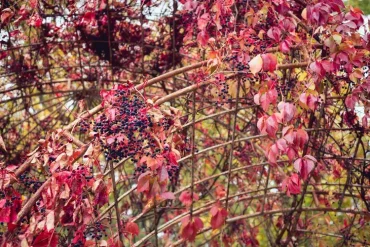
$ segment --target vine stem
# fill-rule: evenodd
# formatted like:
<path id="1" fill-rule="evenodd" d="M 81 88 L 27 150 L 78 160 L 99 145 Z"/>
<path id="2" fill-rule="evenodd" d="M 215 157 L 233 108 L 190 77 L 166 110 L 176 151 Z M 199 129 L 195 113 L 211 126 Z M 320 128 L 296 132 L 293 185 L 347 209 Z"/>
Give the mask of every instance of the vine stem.
<path id="1" fill-rule="evenodd" d="M 242 215 L 227 219 L 226 222 L 228 224 L 233 223 L 238 221 L 256 217 L 264 215 L 270 215 L 281 214 L 291 212 L 297 210 L 300 212 L 313 212 L 317 211 L 324 212 L 338 212 L 351 214 L 358 215 L 370 215 L 370 212 L 365 211 L 361 211 L 350 209 L 342 209 L 319 207 L 313 207 L 301 208 L 297 209 L 293 207 L 291 208 L 287 208 L 275 210 L 271 210 L 249 214 Z M 255 193 L 259 191 L 248 191 L 250 192 L 239 193 L 231 197 L 237 197 L 236 203 L 243 201 L 262 198 L 266 197 L 283 196 L 285 192 L 272 193 L 257 195 L 256 196 L 240 197 L 244 194 Z M 161 232 L 167 229 L 181 221 L 185 217 L 190 213 L 186 212 L 177 216 L 171 220 L 165 223 L 158 228 L 158 231 Z M 194 209 L 193 215 L 198 215 L 203 213 L 208 212 L 211 207 L 216 201 L 212 201 L 199 207 L 195 211 Z M 154 235 L 154 230 L 145 236 L 134 244 L 133 246 L 136 247 L 140 246 L 152 236 Z M 323 194 L 329 194 L 329 191 L 316 191 L 316 193 Z M 226 200 L 226 197 L 219 200 L 222 201 Z M 311 191 L 307 191 L 307 193 L 314 193 Z M 264 192 L 264 189 L 259 190 Z M 272 187 L 268 189 L 273 189 Z"/>

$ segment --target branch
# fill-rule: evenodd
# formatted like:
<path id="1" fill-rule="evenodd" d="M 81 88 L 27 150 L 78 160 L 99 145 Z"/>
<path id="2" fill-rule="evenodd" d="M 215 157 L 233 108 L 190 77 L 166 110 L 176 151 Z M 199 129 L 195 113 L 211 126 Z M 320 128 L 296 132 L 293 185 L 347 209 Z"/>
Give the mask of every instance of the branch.
<path id="1" fill-rule="evenodd" d="M 27 202 L 22 208 L 18 215 L 16 223 L 16 225 L 18 225 L 24 216 L 31 210 L 33 206 L 40 197 L 43 190 L 50 184 L 51 180 L 51 178 L 48 178 L 41 186 L 31 197 Z"/>
<path id="2" fill-rule="evenodd" d="M 183 67 L 166 73 L 162 75 L 149 80 L 136 86 L 135 85 L 135 89 L 140 90 L 157 82 L 159 82 L 173 77 L 179 74 L 181 74 L 188 71 L 199 68 L 206 65 L 209 62 L 207 61 L 201 61 L 203 62 L 198 62 L 198 63 Z"/>

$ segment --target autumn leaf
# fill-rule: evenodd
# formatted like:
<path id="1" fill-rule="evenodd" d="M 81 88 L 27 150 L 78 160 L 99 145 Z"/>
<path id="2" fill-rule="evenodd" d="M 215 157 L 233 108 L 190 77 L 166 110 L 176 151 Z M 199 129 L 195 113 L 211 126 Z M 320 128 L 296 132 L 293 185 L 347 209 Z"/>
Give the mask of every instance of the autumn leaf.
<path id="1" fill-rule="evenodd" d="M 139 235 L 139 231 L 140 233 L 138 225 L 134 222 L 131 221 L 127 223 L 125 227 L 125 231 L 126 231 L 133 235 L 134 236 L 135 236 Z"/>
<path id="2" fill-rule="evenodd" d="M 298 175 L 299 174 L 294 174 L 284 179 L 284 180 L 282 184 L 282 188 L 284 191 L 285 189 L 288 196 L 289 196 L 292 194 L 300 194 L 301 192 L 301 184 L 300 179 Z"/>
<path id="3" fill-rule="evenodd" d="M 1 135 L 0 136 L 0 148 L 1 148 L 6 152 L 7 152 L 5 144 L 3 139 Z"/>
<path id="4" fill-rule="evenodd" d="M 183 191 L 179 197 L 179 200 L 186 206 L 190 206 L 192 202 L 191 197 L 191 192 L 187 191 Z M 193 201 L 195 201 L 199 200 L 199 196 L 195 193 L 193 193 Z"/>
<path id="5" fill-rule="evenodd" d="M 150 187 L 150 181 L 151 173 L 148 171 L 139 176 L 138 181 L 137 190 L 138 192 L 142 192 L 149 191 Z"/>
<path id="6" fill-rule="evenodd" d="M 54 231 L 50 231 L 44 230 L 36 236 L 36 237 L 32 244 L 32 247 L 54 247 L 58 246 L 58 236 L 56 232 Z"/>
<path id="7" fill-rule="evenodd" d="M 281 102 L 278 104 L 278 108 L 281 114 L 281 118 L 283 122 L 288 122 L 292 120 L 295 117 L 297 110 L 294 104 L 291 103 Z"/>
<path id="8" fill-rule="evenodd" d="M 263 60 L 261 56 L 262 55 L 258 55 L 252 59 L 249 63 L 250 70 L 254 75 L 262 70 L 263 66 Z"/>
<path id="9" fill-rule="evenodd" d="M 317 97 L 314 96 L 310 94 L 304 93 L 303 93 L 299 96 L 300 104 L 301 106 L 306 109 L 310 109 L 314 111 L 316 109 L 318 100 Z"/>
<path id="10" fill-rule="evenodd" d="M 265 154 L 268 160 L 271 164 L 276 164 L 277 162 L 277 158 L 279 154 L 279 148 L 277 144 L 274 144 L 270 146 L 267 150 Z"/>
<path id="11" fill-rule="evenodd" d="M 195 240 L 197 234 L 203 227 L 203 223 L 199 217 L 193 217 L 191 221 L 190 216 L 186 216 L 181 222 L 181 227 L 180 232 L 181 236 L 183 239 L 191 241 L 191 242 Z"/>
<path id="12" fill-rule="evenodd" d="M 211 208 L 210 213 L 212 217 L 211 218 L 211 225 L 212 229 L 217 229 L 221 227 L 225 222 L 226 218 L 228 214 L 227 210 L 223 208 L 218 204 L 217 204 Z"/>
<path id="13" fill-rule="evenodd" d="M 54 229 L 55 223 L 54 224 L 55 220 L 55 215 L 53 214 L 55 214 L 53 210 L 49 212 L 46 217 L 46 227 L 47 231 L 50 231 Z"/>
<path id="14" fill-rule="evenodd" d="M 294 163 L 294 167 L 299 173 L 302 179 L 305 180 L 308 178 L 308 174 L 313 170 L 317 161 L 313 156 L 309 155 L 306 155 L 302 158 L 297 159 Z"/>
<path id="15" fill-rule="evenodd" d="M 1 23 L 6 24 L 8 23 L 11 18 L 14 14 L 14 13 L 10 8 L 6 8 L 1 11 L 1 15 L 0 17 Z"/>
<path id="16" fill-rule="evenodd" d="M 204 30 L 209 22 L 210 20 L 210 15 L 207 13 L 205 13 L 199 17 L 198 20 L 198 26 L 199 30 L 204 31 Z"/>
<path id="17" fill-rule="evenodd" d="M 263 61 L 263 70 L 266 71 L 274 72 L 276 70 L 277 62 L 277 58 L 274 54 L 268 53 L 269 54 L 264 54 L 261 56 Z"/>
<path id="18" fill-rule="evenodd" d="M 282 33 L 280 28 L 276 27 L 274 27 L 270 28 L 267 32 L 267 36 L 276 42 L 279 42 L 281 38 L 281 33 Z"/>
<path id="19" fill-rule="evenodd" d="M 265 115 L 260 118 L 257 123 L 257 126 L 261 133 L 262 134 L 267 134 L 271 137 L 273 138 L 276 137 L 276 133 L 278 129 L 279 117 L 279 116 L 275 114 L 271 116 L 269 116 Z"/>
<path id="20" fill-rule="evenodd" d="M 208 33 L 204 30 L 200 32 L 199 32 L 197 36 L 197 41 L 201 46 L 205 47 L 207 44 L 210 37 L 209 37 Z"/>

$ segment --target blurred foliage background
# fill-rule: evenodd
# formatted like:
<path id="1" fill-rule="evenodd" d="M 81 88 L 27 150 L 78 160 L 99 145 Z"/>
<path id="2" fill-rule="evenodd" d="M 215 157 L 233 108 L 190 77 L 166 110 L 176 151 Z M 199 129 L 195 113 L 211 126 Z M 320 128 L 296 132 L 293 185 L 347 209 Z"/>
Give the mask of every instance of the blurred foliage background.
<path id="1" fill-rule="evenodd" d="M 355 7 L 359 8 L 363 11 L 365 15 L 370 15 L 370 0 L 348 0 L 344 2 L 347 3 L 345 4 Z"/>

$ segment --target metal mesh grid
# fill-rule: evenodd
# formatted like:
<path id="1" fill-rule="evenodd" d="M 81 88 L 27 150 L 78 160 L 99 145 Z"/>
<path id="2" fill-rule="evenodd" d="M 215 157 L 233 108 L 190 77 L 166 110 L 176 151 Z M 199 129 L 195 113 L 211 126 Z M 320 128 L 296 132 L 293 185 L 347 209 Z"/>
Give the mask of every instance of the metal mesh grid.
<path id="1" fill-rule="evenodd" d="M 362 172 L 368 163 L 368 157 L 358 158 L 357 151 L 366 148 L 359 134 L 357 138 L 350 135 L 355 129 L 342 127 L 335 118 L 345 107 L 343 98 L 327 96 L 325 100 L 335 102 L 332 112 L 320 111 L 311 113 L 311 120 L 306 126 L 311 140 L 305 148 L 304 154 L 309 148 L 321 162 L 322 170 L 338 169 L 345 179 L 334 181 L 323 176 L 322 183 L 304 183 L 302 195 L 293 198 L 280 191 L 281 178 L 270 175 L 284 172 L 286 160 L 279 160 L 277 167 L 266 162 L 264 142 L 269 138 L 258 133 L 257 124 L 258 109 L 249 94 L 246 85 L 249 79 L 245 74 L 232 72 L 225 80 L 233 89 L 232 97 L 224 102 L 207 97 L 216 78 L 194 83 L 194 71 L 201 73 L 207 63 L 201 60 L 188 62 L 191 68 L 156 77 L 167 71 L 181 66 L 181 53 L 177 48 L 175 37 L 177 28 L 175 18 L 166 23 L 168 41 L 160 40 L 154 43 L 146 42 L 145 25 L 162 20 L 162 12 L 155 20 L 147 21 L 143 6 L 138 8 L 137 15 L 122 16 L 117 6 L 111 11 L 108 3 L 102 10 L 108 17 L 106 29 L 99 38 L 112 31 L 110 18 L 127 20 L 126 25 L 134 25 L 135 40 L 125 39 L 125 32 L 120 41 L 108 34 L 103 41 L 83 33 L 83 27 L 68 27 L 72 23 L 79 23 L 87 16 L 83 13 L 66 14 L 57 8 L 58 3 L 54 2 L 54 8 L 49 10 L 45 7 L 43 15 L 56 25 L 61 22 L 68 28 L 76 28 L 78 40 L 68 40 L 69 37 L 48 37 L 43 31 L 32 34 L 33 30 L 29 28 L 29 36 L 2 42 L 1 54 L 5 52 L 7 57 L 1 61 L 1 108 L 6 110 L 2 117 L 2 134 L 7 136 L 9 149 L 23 148 L 24 153 L 31 151 L 30 143 L 40 131 L 63 127 L 62 135 L 70 139 L 76 146 L 84 147 L 88 139 L 85 133 L 76 131 L 81 121 L 89 121 L 101 110 L 99 90 L 112 87 L 113 83 L 132 81 L 146 89 L 146 96 L 155 99 L 159 106 L 169 102 L 172 107 L 181 109 L 184 135 L 188 137 L 189 150 L 181 154 L 179 180 L 171 188 L 177 198 L 184 190 L 196 191 L 201 196 L 198 201 L 192 200 L 190 208 L 186 210 L 178 201 L 156 201 L 148 206 L 142 201 L 143 197 L 136 192 L 136 183 L 132 176 L 135 166 L 128 158 L 117 163 L 102 161 L 103 179 L 112 185 L 112 195 L 107 206 L 102 207 L 94 220 L 108 223 L 126 245 L 141 246 L 150 243 L 155 246 L 181 246 L 186 244 L 178 235 L 179 222 L 187 215 L 206 216 L 212 206 L 220 200 L 229 213 L 226 224 L 222 231 L 214 232 L 208 224 L 198 234 L 203 241 L 199 246 L 207 245 L 218 240 L 228 241 L 228 237 L 233 233 L 240 236 L 241 244 L 254 246 L 257 233 L 263 231 L 264 243 L 280 244 L 280 240 L 294 236 L 303 244 L 308 244 L 318 238 L 326 238 L 344 245 L 349 242 L 366 245 L 366 226 L 361 227 L 360 219 L 369 216 L 367 200 L 370 186 L 368 178 Z M 130 217 L 145 231 L 131 243 L 124 239 L 121 218 Z M 343 146 L 340 153 L 332 153 L 332 149 L 326 145 L 329 139 L 336 141 L 341 138 L 352 138 L 353 145 L 348 147 Z M 24 216 L 51 179 L 46 177 L 45 182 L 33 195 L 20 214 Z M 307 67 L 306 62 L 279 65 L 287 74 L 297 67 Z M 122 53 L 120 62 L 111 51 L 121 49 L 120 45 L 131 47 L 129 55 Z M 346 226 L 336 226 L 328 233 L 327 229 L 332 217 L 338 217 Z M 172 8 L 173 3 L 158 1 L 169 17 L 177 10 Z M 330 198 L 339 198 L 339 204 L 335 207 L 324 207 L 321 202 L 330 203 Z M 160 65 L 154 63 L 161 54 L 169 55 L 167 63 Z M 30 167 L 32 163 L 28 159 L 17 172 L 17 176 Z M 224 195 L 217 200 L 214 195 L 216 190 L 224 187 Z M 20 162 L 22 155 L 8 158 L 10 162 Z M 124 57 L 136 54 L 135 58 L 126 64 Z M 316 222 L 315 228 L 306 228 L 307 222 Z M 151 56 L 151 60 L 146 60 L 145 56 Z M 8 34 L 16 31 L 7 29 Z M 40 60 L 41 55 L 50 53 Z M 247 230 L 240 230 L 242 224 Z M 39 114 L 47 116 L 39 119 Z M 326 123 L 322 123 L 319 119 L 325 119 Z M 166 239 L 164 232 L 170 236 Z"/>

